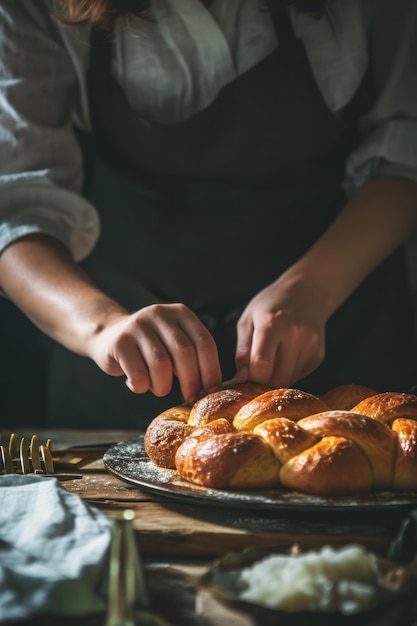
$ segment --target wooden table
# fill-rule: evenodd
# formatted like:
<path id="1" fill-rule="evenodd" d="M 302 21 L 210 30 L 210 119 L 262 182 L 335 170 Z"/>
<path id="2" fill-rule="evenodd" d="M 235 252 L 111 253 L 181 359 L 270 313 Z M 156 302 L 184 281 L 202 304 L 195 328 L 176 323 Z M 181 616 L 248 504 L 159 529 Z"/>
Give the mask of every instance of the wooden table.
<path id="1" fill-rule="evenodd" d="M 134 527 L 139 547 L 145 562 L 152 594 L 158 598 L 158 606 L 168 607 L 168 614 L 172 624 L 180 626 L 250 626 L 254 623 L 250 617 L 225 607 L 207 593 L 196 590 L 196 580 L 215 559 L 232 550 L 240 550 L 248 546 L 280 546 L 284 549 L 296 543 L 303 549 L 316 548 L 326 544 L 338 546 L 359 542 L 380 555 L 385 555 L 388 547 L 399 528 L 405 512 L 365 513 L 361 511 L 327 513 L 274 511 L 226 510 L 219 507 L 196 506 L 151 495 L 111 475 L 104 469 L 101 451 L 75 455 L 81 459 L 75 469 L 83 478 L 62 482 L 66 488 L 110 516 L 119 514 L 127 507 L 135 512 Z M 52 439 L 53 448 L 75 445 L 124 441 L 138 436 L 138 431 L 40 431 L 40 440 Z M 47 619 L 41 624 L 50 624 Z M 78 619 L 77 624 L 85 623 Z"/>

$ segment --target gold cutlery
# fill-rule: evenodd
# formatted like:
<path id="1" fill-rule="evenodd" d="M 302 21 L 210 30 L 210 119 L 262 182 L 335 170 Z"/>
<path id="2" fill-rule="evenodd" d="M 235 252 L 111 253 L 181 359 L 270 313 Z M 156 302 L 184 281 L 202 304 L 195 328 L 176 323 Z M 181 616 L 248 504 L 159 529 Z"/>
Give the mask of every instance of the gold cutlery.
<path id="1" fill-rule="evenodd" d="M 127 509 L 121 515 L 113 519 L 113 530 L 110 551 L 108 582 L 108 606 L 105 626 L 170 626 L 164 619 L 156 614 L 151 608 L 151 603 L 146 584 L 144 568 L 134 534 L 132 522 L 135 516 L 133 510 Z"/>
<path id="2" fill-rule="evenodd" d="M 0 474 L 20 474 L 24 475 L 31 474 L 46 477 L 54 477 L 61 481 L 77 479 L 83 478 L 81 474 L 58 472 L 56 471 L 52 455 L 52 443 L 49 438 L 44 444 L 40 444 L 39 438 L 35 433 L 32 436 L 28 445 L 24 437 L 19 437 L 16 433 L 12 433 L 6 445 L 1 444 L 1 434 L 0 437 Z"/>

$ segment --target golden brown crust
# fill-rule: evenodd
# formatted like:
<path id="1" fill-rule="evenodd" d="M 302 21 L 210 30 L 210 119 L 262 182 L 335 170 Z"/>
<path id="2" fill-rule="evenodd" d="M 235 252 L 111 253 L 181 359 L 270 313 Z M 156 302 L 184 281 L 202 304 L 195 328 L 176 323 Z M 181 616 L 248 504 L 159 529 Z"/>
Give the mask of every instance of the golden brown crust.
<path id="1" fill-rule="evenodd" d="M 254 428 L 254 433 L 260 436 L 268 443 L 277 459 L 283 464 L 293 457 L 319 441 L 317 437 L 299 427 L 296 422 L 286 418 L 275 418 L 263 422 Z"/>
<path id="2" fill-rule="evenodd" d="M 405 418 L 398 418 L 393 422 L 392 427 L 397 436 L 398 444 L 393 483 L 394 490 L 417 490 L 417 421 Z"/>
<path id="3" fill-rule="evenodd" d="M 396 442 L 396 437 L 390 428 L 366 416 L 348 411 L 339 411 L 333 410 L 305 418 L 299 421 L 299 426 L 305 430 L 319 437 L 324 438 L 330 436 L 343 437 L 352 441 L 358 445 L 369 460 L 374 474 L 374 488 L 387 488 L 391 486 L 393 477 Z"/>
<path id="4" fill-rule="evenodd" d="M 312 494 L 324 496 L 357 494 L 369 491 L 373 486 L 373 472 L 368 459 L 359 447 L 352 441 L 339 437 L 325 437 L 316 444 L 290 460 L 282 467 L 280 475 L 281 484 L 289 488 Z"/>
<path id="5" fill-rule="evenodd" d="M 229 421 L 223 418 L 219 418 L 209 423 L 202 426 L 196 428 L 192 428 L 192 431 L 190 437 L 197 438 L 201 440 L 217 435 L 234 432 L 237 432 Z"/>
<path id="6" fill-rule="evenodd" d="M 254 428 L 264 421 L 278 417 L 283 417 L 295 421 L 312 414 L 328 410 L 327 405 L 317 397 L 307 392 L 289 388 L 282 388 L 269 391 L 259 396 L 252 401 L 247 403 L 237 412 L 233 422 L 234 427 L 240 431 L 249 432 L 253 432 Z"/>
<path id="7" fill-rule="evenodd" d="M 178 447 L 193 431 L 192 427 L 182 421 L 174 419 L 168 419 L 161 417 L 157 417 L 151 422 L 146 430 L 144 437 L 144 446 L 145 450 L 152 462 L 161 467 L 175 469 L 175 454 Z"/>
<path id="8" fill-rule="evenodd" d="M 394 392 L 385 392 L 370 397 L 362 401 L 352 408 L 352 412 L 360 413 L 368 416 L 380 422 L 390 424 L 396 419 L 401 417 L 413 419 L 417 420 L 417 396 L 410 394 Z"/>
<path id="9" fill-rule="evenodd" d="M 184 404 L 165 411 L 152 421 L 145 434 L 145 448 L 151 460 L 162 467 L 175 468 L 184 479 L 207 487 L 222 489 L 266 489 L 281 485 L 302 492 L 325 496 L 355 494 L 374 489 L 417 490 L 417 395 L 396 392 L 376 393 L 371 389 L 357 385 L 345 385 L 330 391 L 321 398 L 300 390 L 284 388 L 272 390 L 256 383 L 230 383 L 223 384 L 224 389 L 201 398 L 192 408 Z M 330 409 L 324 398 L 333 406 L 337 399 L 338 408 Z M 353 399 L 363 398 L 351 407 Z"/>
<path id="10" fill-rule="evenodd" d="M 224 418 L 231 422 L 240 408 L 252 399 L 257 397 L 267 389 L 265 386 L 252 383 L 228 383 L 226 388 L 207 395 L 197 401 L 193 406 L 190 414 L 188 423 L 195 427 L 206 424 L 218 418 Z"/>
<path id="11" fill-rule="evenodd" d="M 234 432 L 211 437 L 203 440 L 193 437 L 188 438 L 178 449 L 176 455 L 176 466 L 180 476 L 192 482 L 212 488 L 219 489 L 229 488 L 240 489 L 267 489 L 278 485 L 280 465 L 272 453 L 268 445 L 258 436 Z"/>
<path id="12" fill-rule="evenodd" d="M 177 420 L 186 423 L 188 422 L 189 417 L 191 410 L 191 405 L 185 404 L 175 406 L 164 411 L 158 415 L 155 419 Z"/>
<path id="13" fill-rule="evenodd" d="M 189 424 L 195 427 L 204 425 L 216 419 L 221 418 L 227 419 L 231 423 L 235 414 L 239 408 L 248 402 L 251 398 L 243 392 L 236 390 L 228 389 L 212 393 L 202 398 L 195 403 L 191 411 L 189 419 Z"/>
<path id="14" fill-rule="evenodd" d="M 223 382 L 222 389 L 235 389 L 247 394 L 254 398 L 272 389 L 266 385 L 249 381 L 243 382 L 231 381 Z"/>
<path id="15" fill-rule="evenodd" d="M 368 387 L 355 384 L 346 384 L 335 387 L 320 397 L 330 409 L 341 410 L 349 410 L 366 398 L 377 394 L 377 391 Z"/>

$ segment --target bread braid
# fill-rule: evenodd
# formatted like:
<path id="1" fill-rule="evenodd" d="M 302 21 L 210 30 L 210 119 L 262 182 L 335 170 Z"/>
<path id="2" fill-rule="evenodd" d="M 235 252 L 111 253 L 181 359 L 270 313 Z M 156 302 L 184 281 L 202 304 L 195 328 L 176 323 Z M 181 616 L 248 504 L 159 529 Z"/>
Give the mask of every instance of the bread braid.
<path id="1" fill-rule="evenodd" d="M 357 494 L 379 489 L 400 491 L 417 489 L 417 395 L 394 392 L 377 393 L 374 389 L 352 384 L 339 386 L 320 397 L 300 390 L 287 388 L 273 390 L 253 383 L 234 383 L 202 398 L 191 407 L 184 405 L 167 410 L 152 421 L 145 434 L 145 448 L 151 460 L 162 467 L 176 469 L 181 477 L 191 482 L 217 489 L 257 489 L 284 488 L 321 496 Z"/>

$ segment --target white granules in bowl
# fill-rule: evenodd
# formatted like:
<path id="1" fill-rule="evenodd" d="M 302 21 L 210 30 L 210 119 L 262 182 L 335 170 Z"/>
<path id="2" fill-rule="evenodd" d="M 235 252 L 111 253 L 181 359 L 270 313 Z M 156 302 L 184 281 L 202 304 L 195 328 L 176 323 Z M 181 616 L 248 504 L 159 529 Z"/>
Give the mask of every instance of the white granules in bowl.
<path id="1" fill-rule="evenodd" d="M 288 556 L 272 555 L 242 570 L 238 582 L 242 590 L 239 594 L 240 599 L 248 601 L 271 608 L 292 612 L 297 611 L 312 611 L 323 612 L 338 611 L 344 614 L 350 614 L 365 610 L 373 606 L 377 590 L 377 585 L 374 579 L 369 555 L 364 548 L 358 545 L 352 545 L 336 550 L 327 545 L 318 551 L 314 551 Z"/>

